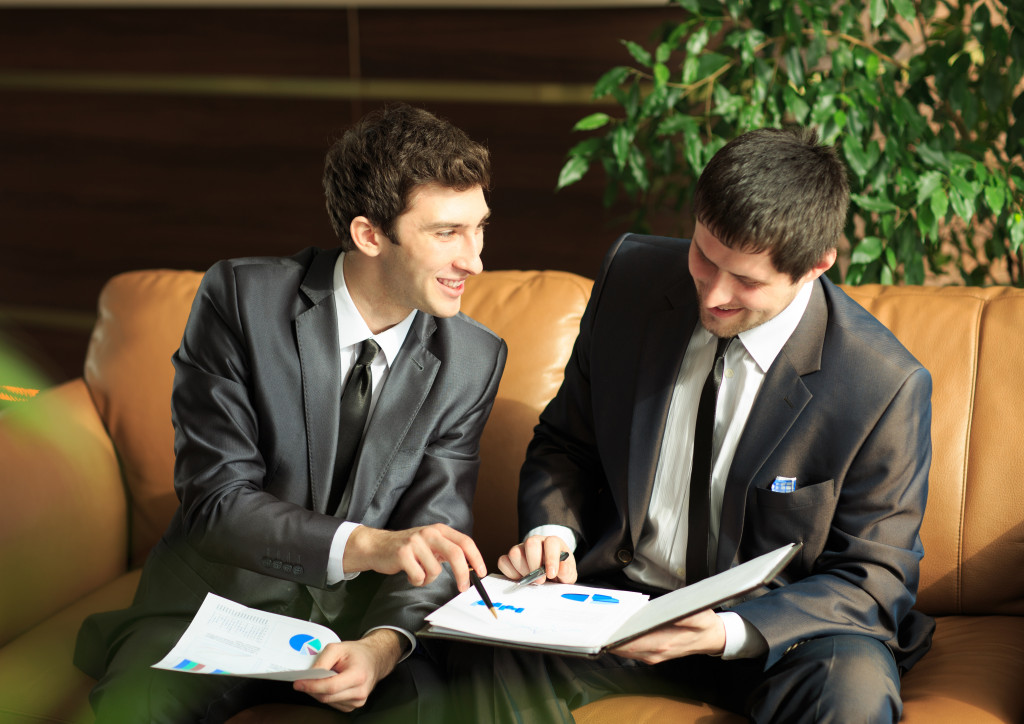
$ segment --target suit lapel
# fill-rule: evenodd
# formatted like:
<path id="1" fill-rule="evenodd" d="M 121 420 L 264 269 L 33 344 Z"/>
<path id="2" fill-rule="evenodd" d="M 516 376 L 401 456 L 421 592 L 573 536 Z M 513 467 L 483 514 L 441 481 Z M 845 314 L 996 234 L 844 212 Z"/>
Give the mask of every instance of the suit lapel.
<path id="1" fill-rule="evenodd" d="M 314 511 L 326 513 L 327 495 L 330 486 L 337 443 L 342 385 L 337 327 L 337 312 L 333 297 L 333 269 L 339 253 L 321 253 L 315 257 L 300 288 L 312 305 L 295 318 L 295 330 L 298 346 L 302 383 L 310 485 Z"/>
<path id="2" fill-rule="evenodd" d="M 441 364 L 436 355 L 428 349 L 427 342 L 436 329 L 436 322 L 432 316 L 418 312 L 382 388 L 360 447 L 352 488 L 352 496 L 346 514 L 349 520 L 359 520 L 364 517 L 386 475 L 394 456 L 398 451 L 429 392 Z"/>
<path id="3" fill-rule="evenodd" d="M 651 314 L 644 337 L 637 370 L 635 399 L 630 437 L 628 475 L 628 509 L 630 513 L 630 531 L 635 549 L 644 524 L 651 496 L 675 381 L 690 338 L 698 321 L 697 308 L 692 282 L 684 281 L 669 290 L 666 296 L 671 308 Z"/>
<path id="4" fill-rule="evenodd" d="M 783 439 L 812 397 L 801 376 L 820 370 L 828 312 L 821 281 L 814 284 L 810 301 L 800 322 L 767 373 L 750 413 L 747 425 L 741 437 L 727 478 L 722 507 L 717 556 L 717 570 L 723 570 L 729 567 L 738 550 L 745 510 L 747 491 L 765 462 Z"/>

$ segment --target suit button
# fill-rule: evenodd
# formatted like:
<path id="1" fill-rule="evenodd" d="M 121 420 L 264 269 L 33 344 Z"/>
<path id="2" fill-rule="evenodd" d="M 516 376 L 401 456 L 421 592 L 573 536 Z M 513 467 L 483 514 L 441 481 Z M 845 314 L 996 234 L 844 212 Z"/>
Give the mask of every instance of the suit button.
<path id="1" fill-rule="evenodd" d="M 633 556 L 632 552 L 627 549 L 621 549 L 616 553 L 616 557 L 618 561 L 624 564 L 629 564 L 632 560 Z"/>
<path id="2" fill-rule="evenodd" d="M 272 560 L 268 557 L 264 557 L 261 562 L 263 567 L 268 568 L 272 567 Z"/>
<path id="3" fill-rule="evenodd" d="M 298 576 L 302 575 L 304 568 L 300 565 L 297 564 L 293 566 L 293 570 L 292 571 L 294 575 Z"/>
<path id="4" fill-rule="evenodd" d="M 279 560 L 274 560 L 272 564 L 272 567 L 277 570 L 281 569 L 283 565 L 283 562 Z"/>
<path id="5" fill-rule="evenodd" d="M 286 572 L 291 573 L 292 571 L 292 565 L 287 563 L 286 562 L 283 566 L 283 570 Z"/>

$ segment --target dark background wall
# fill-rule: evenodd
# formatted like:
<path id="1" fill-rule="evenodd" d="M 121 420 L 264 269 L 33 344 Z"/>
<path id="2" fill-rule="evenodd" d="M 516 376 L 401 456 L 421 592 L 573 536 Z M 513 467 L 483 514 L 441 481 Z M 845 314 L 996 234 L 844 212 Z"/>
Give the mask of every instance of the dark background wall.
<path id="1" fill-rule="evenodd" d="M 580 138 L 570 131 L 576 120 L 601 107 L 588 101 L 590 86 L 606 69 L 630 62 L 619 38 L 644 39 L 680 9 L 635 6 L 611 8 L 434 9 L 328 8 L 0 8 L 0 327 L 12 343 L 56 382 L 79 375 L 98 293 L 104 281 L 120 271 L 143 268 L 204 269 L 219 258 L 255 254 L 287 254 L 309 245 L 330 246 L 334 243 L 323 209 L 320 176 L 325 148 L 355 117 L 388 100 L 405 100 L 445 116 L 491 148 L 494 177 L 485 261 L 487 268 L 555 268 L 593 276 L 608 245 L 625 227 L 601 207 L 603 176 L 594 170 L 581 183 L 555 194 L 554 187 L 567 149 Z M 0 385 L 22 385 L 21 379 L 0 379 Z"/>

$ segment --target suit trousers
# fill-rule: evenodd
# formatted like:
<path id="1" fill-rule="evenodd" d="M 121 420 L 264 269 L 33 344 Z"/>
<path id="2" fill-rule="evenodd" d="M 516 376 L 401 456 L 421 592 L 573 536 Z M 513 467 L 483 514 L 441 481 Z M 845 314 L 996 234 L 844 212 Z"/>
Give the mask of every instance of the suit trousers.
<path id="1" fill-rule="evenodd" d="M 150 668 L 152 664 L 162 658 L 189 625 L 188 618 L 151 617 L 137 621 L 120 637 L 104 675 L 90 693 L 90 702 L 96 714 L 96 724 L 196 724 L 220 724 L 245 709 L 265 703 L 285 703 L 314 707 L 337 713 L 338 722 L 356 721 L 362 724 L 404 724 L 417 722 L 443 724 L 442 672 L 423 647 L 419 648 L 387 677 L 378 683 L 365 706 L 349 714 L 343 714 L 292 688 L 292 683 L 228 676 L 194 674 Z"/>
<path id="2" fill-rule="evenodd" d="M 649 694 L 698 700 L 741 714 L 756 722 L 788 723 L 823 722 L 842 724 L 897 722 L 902 714 L 899 672 L 892 654 L 885 644 L 873 638 L 855 635 L 841 635 L 806 641 L 795 647 L 770 668 L 764 669 L 764 658 L 731 660 L 699 655 L 648 665 L 608 654 L 595 659 L 566 657 L 466 644 L 452 645 L 448 653 L 448 669 L 453 681 L 450 720 L 465 724 L 560 724 L 574 721 L 571 711 L 608 695 Z"/>

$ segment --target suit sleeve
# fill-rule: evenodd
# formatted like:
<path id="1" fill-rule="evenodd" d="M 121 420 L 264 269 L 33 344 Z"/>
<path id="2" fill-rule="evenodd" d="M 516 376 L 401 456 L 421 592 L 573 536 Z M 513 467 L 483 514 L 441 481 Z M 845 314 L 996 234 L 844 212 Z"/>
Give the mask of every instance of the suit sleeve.
<path id="1" fill-rule="evenodd" d="M 867 435 L 845 477 L 824 549 L 814 562 L 809 575 L 772 590 L 732 608 L 761 632 L 769 645 L 766 667 L 775 663 L 791 647 L 809 639 L 828 635 L 853 634 L 870 636 L 897 647 L 898 629 L 914 604 L 919 580 L 919 564 L 924 552 L 918 535 L 926 503 L 931 452 L 931 379 L 927 371 L 919 367 L 907 377 Z"/>
<path id="2" fill-rule="evenodd" d="M 528 448 L 521 472 L 518 499 L 518 515 L 520 538 L 541 525 L 559 525 L 573 530 L 577 540 L 576 558 L 580 558 L 593 542 L 586 536 L 602 534 L 594 525 L 601 516 L 596 505 L 609 499 L 607 477 L 604 471 L 596 436 L 591 381 L 591 355 L 595 324 L 602 311 L 602 302 L 610 270 L 625 236 L 611 248 L 606 256 L 581 321 L 579 332 L 564 372 L 563 381 L 558 391 L 541 415 Z"/>
<path id="3" fill-rule="evenodd" d="M 256 343 L 275 344 L 277 340 L 252 340 L 245 337 L 233 267 L 222 261 L 211 268 L 200 285 L 181 344 L 173 359 L 175 373 L 172 400 L 172 418 L 175 429 L 175 489 L 181 503 L 181 522 L 189 544 L 207 560 L 307 584 L 323 586 L 330 543 L 341 520 L 313 512 L 300 500 L 286 501 L 266 491 L 268 468 L 259 446 L 260 422 L 252 400 L 254 377 L 249 346 Z M 267 551 L 300 551 L 287 557 L 302 564 L 280 570 L 260 564 Z"/>
<path id="4" fill-rule="evenodd" d="M 452 391 L 452 396 L 465 397 L 467 403 L 452 424 L 438 430 L 437 435 L 425 449 L 412 482 L 397 502 L 388 523 L 389 529 L 406 529 L 440 522 L 466 533 L 472 530 L 472 506 L 480 463 L 479 446 L 481 435 L 492 408 L 507 356 L 507 346 L 499 339 L 487 354 L 472 354 L 467 362 L 490 371 L 481 377 L 485 382 L 475 388 Z M 375 627 L 394 626 L 413 632 L 422 626 L 424 617 L 454 596 L 457 591 L 451 571 L 445 565 L 445 572 L 427 586 L 413 587 L 403 574 L 380 576 L 380 584 L 366 609 L 360 628 L 363 633 Z"/>

